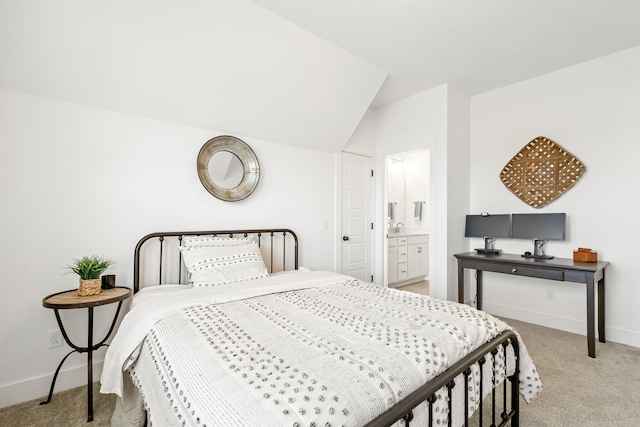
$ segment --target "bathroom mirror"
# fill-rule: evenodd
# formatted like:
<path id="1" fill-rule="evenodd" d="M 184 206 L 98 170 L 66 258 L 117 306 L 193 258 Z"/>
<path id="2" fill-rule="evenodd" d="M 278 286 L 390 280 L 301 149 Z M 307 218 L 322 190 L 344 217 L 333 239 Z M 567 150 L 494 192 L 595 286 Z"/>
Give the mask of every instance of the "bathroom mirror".
<path id="1" fill-rule="evenodd" d="M 211 139 L 205 143 L 198 154 L 197 169 L 200 180 L 209 193 L 219 199 L 226 201 L 239 201 L 249 196 L 256 188 L 259 180 L 260 170 L 258 161 L 254 152 L 244 141 L 232 136 L 219 136 Z"/>
<path id="2" fill-rule="evenodd" d="M 429 221 L 427 204 L 429 199 L 430 188 L 430 155 L 428 149 L 390 155 L 386 159 L 386 173 L 385 177 L 387 209 L 386 222 L 390 231 L 395 232 L 403 228 L 417 228 L 428 229 Z"/>

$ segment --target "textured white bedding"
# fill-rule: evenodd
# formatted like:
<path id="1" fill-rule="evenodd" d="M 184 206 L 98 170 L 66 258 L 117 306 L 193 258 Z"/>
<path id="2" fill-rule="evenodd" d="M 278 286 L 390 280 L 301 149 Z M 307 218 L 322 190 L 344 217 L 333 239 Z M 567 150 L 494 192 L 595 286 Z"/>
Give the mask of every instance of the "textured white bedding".
<path id="1" fill-rule="evenodd" d="M 175 287 L 155 287 L 138 293 L 107 353 L 103 370 L 101 392 L 122 395 L 123 371 L 128 369 L 132 379 L 143 395 L 151 425 L 221 425 L 228 426 L 363 425 L 476 348 L 510 327 L 503 322 L 468 306 L 360 282 L 349 277 L 327 272 L 309 272 L 297 274 L 284 274 L 253 281 L 205 288 Z M 520 392 L 528 403 L 543 389 L 534 365 L 520 341 Z M 436 404 L 437 418 L 446 419 L 445 399 L 442 395 Z M 477 387 L 473 385 L 472 403 L 479 400 Z"/>

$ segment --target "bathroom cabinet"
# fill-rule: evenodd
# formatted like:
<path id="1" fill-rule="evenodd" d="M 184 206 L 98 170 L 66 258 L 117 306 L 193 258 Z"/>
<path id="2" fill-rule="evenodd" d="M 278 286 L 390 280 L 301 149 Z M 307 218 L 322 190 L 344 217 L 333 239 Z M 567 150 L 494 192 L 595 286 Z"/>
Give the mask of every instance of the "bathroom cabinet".
<path id="1" fill-rule="evenodd" d="M 421 280 L 428 275 L 429 269 L 429 257 L 428 253 L 429 245 L 428 235 L 421 235 L 417 236 L 408 236 L 408 278 L 420 278 Z"/>
<path id="2" fill-rule="evenodd" d="M 429 234 L 424 234 L 420 235 L 388 236 L 388 281 L 389 285 L 395 287 L 423 280 L 428 275 L 429 267 L 429 257 L 428 253 L 429 239 Z"/>
<path id="3" fill-rule="evenodd" d="M 397 278 L 398 265 L 397 258 L 397 238 L 388 238 L 388 281 L 390 284 L 398 281 Z"/>

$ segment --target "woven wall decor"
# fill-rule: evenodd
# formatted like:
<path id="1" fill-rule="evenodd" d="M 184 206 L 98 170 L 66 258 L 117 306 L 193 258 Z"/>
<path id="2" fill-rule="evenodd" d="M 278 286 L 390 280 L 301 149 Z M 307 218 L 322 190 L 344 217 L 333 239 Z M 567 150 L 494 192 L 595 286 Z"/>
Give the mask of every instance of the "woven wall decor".
<path id="1" fill-rule="evenodd" d="M 514 195 L 527 204 L 535 208 L 542 208 L 559 197 L 574 185 L 582 176 L 587 169 L 579 159 L 549 138 L 540 135 L 529 142 L 509 161 L 500 173 L 500 178 L 503 183 Z"/>

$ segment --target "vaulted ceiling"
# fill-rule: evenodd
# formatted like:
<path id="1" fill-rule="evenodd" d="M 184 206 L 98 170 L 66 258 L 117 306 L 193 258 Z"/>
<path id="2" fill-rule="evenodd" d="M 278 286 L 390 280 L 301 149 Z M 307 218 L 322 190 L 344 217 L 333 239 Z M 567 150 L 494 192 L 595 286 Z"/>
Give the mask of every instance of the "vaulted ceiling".
<path id="1" fill-rule="evenodd" d="M 470 96 L 635 46 L 640 45 L 640 3 L 636 0 L 482 0 L 187 0 L 116 0 L 105 2 L 78 0 L 0 0 L 0 88 L 8 89 L 237 135 L 327 151 L 341 151 L 368 108 L 383 105 L 449 82 Z"/>

